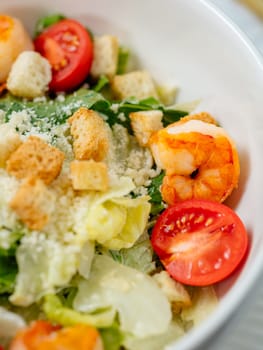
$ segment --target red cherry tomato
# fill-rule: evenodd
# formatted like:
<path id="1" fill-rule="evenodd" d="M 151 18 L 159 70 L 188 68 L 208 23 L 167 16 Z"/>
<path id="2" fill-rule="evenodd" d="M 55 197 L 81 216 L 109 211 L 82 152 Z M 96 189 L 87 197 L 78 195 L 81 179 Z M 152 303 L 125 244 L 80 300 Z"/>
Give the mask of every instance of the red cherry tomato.
<path id="1" fill-rule="evenodd" d="M 86 29 L 77 21 L 70 19 L 65 19 L 49 27 L 36 38 L 34 42 L 35 48 L 41 55 L 48 59 L 52 67 L 52 80 L 50 84 L 50 89 L 54 91 L 68 91 L 73 89 L 80 85 L 87 76 L 90 70 L 93 58 L 93 44 L 90 36 Z"/>
<path id="2" fill-rule="evenodd" d="M 167 208 L 159 217 L 156 224 L 153 229 L 151 240 L 153 248 L 161 260 L 168 273 L 176 280 L 187 285 L 204 286 L 218 282 L 230 275 L 236 268 L 244 256 L 246 252 L 248 244 L 248 236 L 245 228 L 239 217 L 235 214 L 233 210 L 222 204 L 216 202 L 204 200 L 186 200 Z"/>

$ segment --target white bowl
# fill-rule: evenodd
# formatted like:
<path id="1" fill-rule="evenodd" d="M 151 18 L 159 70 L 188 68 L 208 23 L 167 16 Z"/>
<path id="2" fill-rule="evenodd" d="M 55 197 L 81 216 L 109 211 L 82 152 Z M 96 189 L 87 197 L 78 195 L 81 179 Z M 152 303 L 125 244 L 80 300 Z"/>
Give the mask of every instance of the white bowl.
<path id="1" fill-rule="evenodd" d="M 218 308 L 206 321 L 168 349 L 192 349 L 198 346 L 222 325 L 246 295 L 261 271 L 263 263 L 263 242 L 261 212 L 261 202 L 263 188 L 261 184 L 263 137 L 263 124 L 261 118 L 262 111 L 263 67 L 260 57 L 242 33 L 218 11 L 205 0 L 135 0 L 131 1 L 117 0 L 102 0 L 90 1 L 76 0 L 68 2 L 61 0 L 47 0 L 43 1 L 31 0 L 1 0 L 0 11 L 15 15 L 23 20 L 31 31 L 37 18 L 47 13 L 60 12 L 80 20 L 88 25 L 94 32 L 117 34 L 122 42 L 131 48 L 137 57 L 138 64 L 150 71 L 157 80 L 178 85 L 180 88 L 179 101 L 187 101 L 202 98 L 203 102 L 200 108 L 210 111 L 233 137 L 237 144 L 241 160 L 241 176 L 239 188 L 228 202 L 237 212 L 243 220 L 250 235 L 250 248 L 244 266 L 230 278 L 216 287 L 221 301 Z"/>

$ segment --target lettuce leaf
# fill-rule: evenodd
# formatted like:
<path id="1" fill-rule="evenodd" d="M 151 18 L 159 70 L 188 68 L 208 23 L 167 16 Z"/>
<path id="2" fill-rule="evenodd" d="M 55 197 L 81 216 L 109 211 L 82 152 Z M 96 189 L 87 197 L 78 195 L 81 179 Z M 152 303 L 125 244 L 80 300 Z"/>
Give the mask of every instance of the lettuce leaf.
<path id="1" fill-rule="evenodd" d="M 81 221 L 81 227 L 77 228 L 77 232 L 85 229 L 88 233 L 89 240 L 93 240 L 110 249 L 118 249 L 131 247 L 143 232 L 146 226 L 150 209 L 150 204 L 148 201 L 148 196 L 136 197 L 138 198 L 123 197 L 130 193 L 135 187 L 131 179 L 127 177 L 121 177 L 107 192 L 94 194 L 89 195 L 87 201 L 86 200 L 87 205 L 85 217 Z"/>
<path id="2" fill-rule="evenodd" d="M 179 338 L 184 335 L 184 331 L 182 327 L 175 321 L 173 321 L 163 333 L 140 339 L 134 337 L 128 336 L 124 341 L 125 348 L 128 350 L 164 350 L 166 346 L 175 341 Z"/>
<path id="3" fill-rule="evenodd" d="M 74 310 L 68 307 L 64 307 L 58 296 L 54 295 L 47 295 L 44 297 L 43 310 L 46 316 L 51 322 L 57 323 L 63 326 L 71 326 L 79 324 L 86 324 L 101 328 L 108 327 L 112 325 L 114 321 L 116 312 L 110 307 L 95 313 L 82 313 Z"/>
<path id="4" fill-rule="evenodd" d="M 165 332 L 171 320 L 172 315 L 169 302 L 161 290 L 156 283 L 151 277 L 136 270 L 118 263 L 108 256 L 102 255 L 96 255 L 93 261 L 90 277 L 88 280 L 81 280 L 78 287 L 78 291 L 73 302 L 74 309 L 80 312 L 87 312 L 89 313 L 106 308 L 111 307 L 118 312 L 121 331 L 130 333 L 136 337 L 142 338 Z"/>
<path id="5" fill-rule="evenodd" d="M 149 239 L 147 235 L 142 241 L 137 242 L 130 248 L 126 249 L 122 249 L 118 251 L 111 250 L 110 253 L 114 260 L 120 263 L 135 269 L 144 273 L 151 273 L 155 268 L 155 263 L 153 260 L 153 250 Z"/>
<path id="6" fill-rule="evenodd" d="M 10 300 L 13 304 L 21 306 L 27 306 L 40 299 L 45 293 L 53 293 L 59 287 L 67 285 L 77 270 L 78 264 L 78 258 L 79 251 L 78 247 L 68 246 L 45 236 L 45 235 L 32 232 L 30 234 L 23 237 L 17 250 L 16 255 L 19 271 L 16 280 L 14 293 L 11 295 Z"/>
<path id="7" fill-rule="evenodd" d="M 209 286 L 207 287 L 203 287 L 193 288 L 191 297 L 192 301 L 192 305 L 190 307 L 182 309 L 181 317 L 184 322 L 188 323 L 190 322 L 193 326 L 197 326 L 199 324 L 205 319 L 214 311 L 218 304 L 218 300 L 213 286 Z"/>

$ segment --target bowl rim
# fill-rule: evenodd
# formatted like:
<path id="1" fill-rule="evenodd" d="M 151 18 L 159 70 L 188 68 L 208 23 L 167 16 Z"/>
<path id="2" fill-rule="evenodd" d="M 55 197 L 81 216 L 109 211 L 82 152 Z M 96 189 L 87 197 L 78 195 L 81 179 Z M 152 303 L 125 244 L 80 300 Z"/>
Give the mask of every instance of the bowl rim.
<path id="1" fill-rule="evenodd" d="M 220 306 L 205 320 L 199 325 L 195 327 L 184 336 L 176 342 L 175 341 L 165 348 L 171 350 L 175 349 L 179 350 L 187 350 L 196 349 L 201 345 L 210 340 L 212 335 L 221 329 L 223 325 L 233 314 L 242 301 L 255 284 L 258 277 L 262 272 L 263 268 L 263 255 L 258 253 L 254 260 L 252 273 L 247 274 L 246 279 L 246 284 L 243 283 L 240 289 L 240 284 L 244 281 L 236 281 L 231 289 L 220 302 Z M 210 11 L 214 15 L 218 17 L 222 23 L 228 27 L 235 35 L 237 40 L 244 46 L 254 60 L 255 64 L 258 66 L 258 70 L 261 71 L 263 77 L 263 56 L 249 37 L 238 25 L 238 24 L 231 19 L 219 6 L 209 0 L 199 0 L 200 4 Z"/>

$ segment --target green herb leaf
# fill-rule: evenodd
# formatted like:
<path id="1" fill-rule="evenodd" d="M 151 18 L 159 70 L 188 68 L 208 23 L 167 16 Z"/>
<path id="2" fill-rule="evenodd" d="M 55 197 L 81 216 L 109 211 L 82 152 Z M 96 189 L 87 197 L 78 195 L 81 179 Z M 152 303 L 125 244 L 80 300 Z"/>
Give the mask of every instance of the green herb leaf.
<path id="1" fill-rule="evenodd" d="M 95 92 L 100 92 L 103 88 L 109 84 L 109 80 L 105 75 L 101 75 L 97 83 L 93 89 Z"/>
<path id="2" fill-rule="evenodd" d="M 118 55 L 118 59 L 117 74 L 123 74 L 125 73 L 127 68 L 128 62 L 130 55 L 130 53 L 128 49 L 122 46 L 119 47 Z"/>
<path id="3" fill-rule="evenodd" d="M 37 22 L 35 28 L 34 35 L 35 37 L 42 33 L 44 30 L 45 29 L 54 24 L 66 18 L 63 14 L 56 13 L 54 14 L 48 15 L 40 18 Z"/>

